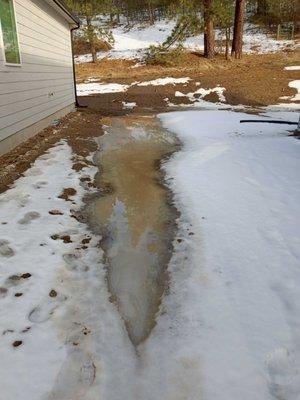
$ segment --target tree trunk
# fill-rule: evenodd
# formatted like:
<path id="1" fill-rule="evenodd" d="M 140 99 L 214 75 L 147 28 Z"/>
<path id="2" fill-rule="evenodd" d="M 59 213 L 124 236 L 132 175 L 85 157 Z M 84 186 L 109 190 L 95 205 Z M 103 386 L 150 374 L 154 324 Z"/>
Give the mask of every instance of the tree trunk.
<path id="1" fill-rule="evenodd" d="M 266 16 L 267 12 L 267 0 L 258 0 L 257 5 L 257 15 L 262 16 Z"/>
<path id="2" fill-rule="evenodd" d="M 212 15 L 212 4 L 213 0 L 204 0 L 204 56 L 207 58 L 213 58 L 215 54 L 215 37 L 213 24 Z"/>
<path id="3" fill-rule="evenodd" d="M 226 60 L 230 59 L 229 58 L 229 50 L 230 34 L 230 28 L 226 28 L 225 30 L 226 40 L 225 56 Z"/>
<path id="4" fill-rule="evenodd" d="M 234 30 L 231 55 L 238 59 L 242 58 L 243 38 L 244 19 L 245 11 L 246 0 L 236 0 L 235 17 L 234 26 Z"/>
<path id="5" fill-rule="evenodd" d="M 91 48 L 92 57 L 92 61 L 94 64 L 97 60 L 97 53 L 95 47 L 94 40 L 92 40 L 91 44 L 90 42 Z"/>
<path id="6" fill-rule="evenodd" d="M 152 1 L 148 1 L 148 7 L 149 17 L 150 25 L 153 25 L 154 23 L 154 15 L 153 8 L 151 2 Z"/>
<path id="7" fill-rule="evenodd" d="M 92 61 L 95 63 L 97 60 L 97 55 L 95 46 L 95 42 L 94 29 L 90 17 L 86 17 L 87 28 L 88 32 L 88 39 L 90 44 L 90 48 L 92 56 Z"/>

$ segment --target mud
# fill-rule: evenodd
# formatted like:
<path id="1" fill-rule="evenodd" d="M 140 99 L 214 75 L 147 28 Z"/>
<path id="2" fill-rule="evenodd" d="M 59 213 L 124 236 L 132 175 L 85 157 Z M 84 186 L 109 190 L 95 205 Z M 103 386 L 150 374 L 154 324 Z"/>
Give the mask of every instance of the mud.
<path id="1" fill-rule="evenodd" d="M 176 212 L 170 203 L 170 196 L 168 190 L 162 183 L 163 178 L 160 168 L 161 161 L 175 151 L 178 145 L 175 138 L 161 127 L 157 119 L 149 117 L 113 118 L 105 128 L 106 134 L 99 139 L 100 152 L 96 156 L 100 171 L 98 184 L 100 188 L 100 197 L 95 200 L 91 208 L 91 216 L 100 228 L 103 238 L 101 246 L 104 250 L 107 269 L 107 280 L 112 302 L 116 304 L 125 323 L 128 334 L 133 344 L 138 345 L 147 338 L 155 324 L 155 318 L 159 308 L 162 296 L 167 286 L 167 267 L 172 251 L 172 243 L 174 239 Z"/>

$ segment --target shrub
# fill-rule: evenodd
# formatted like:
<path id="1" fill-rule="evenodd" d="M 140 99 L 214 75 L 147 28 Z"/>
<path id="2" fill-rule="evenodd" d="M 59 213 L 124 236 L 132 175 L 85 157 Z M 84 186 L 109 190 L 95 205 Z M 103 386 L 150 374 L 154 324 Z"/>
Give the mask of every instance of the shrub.
<path id="1" fill-rule="evenodd" d="M 90 44 L 88 40 L 85 37 L 81 36 L 76 36 L 74 39 L 74 53 L 76 56 L 81 55 L 87 54 L 91 52 Z M 109 51 L 112 47 L 107 41 L 100 39 L 96 39 L 95 42 L 96 52 L 103 51 Z"/>
<path id="2" fill-rule="evenodd" d="M 181 45 L 175 48 L 167 49 L 163 46 L 153 46 L 153 45 L 148 48 L 145 58 L 146 64 L 151 65 L 171 66 L 175 66 L 182 62 L 186 53 Z"/>

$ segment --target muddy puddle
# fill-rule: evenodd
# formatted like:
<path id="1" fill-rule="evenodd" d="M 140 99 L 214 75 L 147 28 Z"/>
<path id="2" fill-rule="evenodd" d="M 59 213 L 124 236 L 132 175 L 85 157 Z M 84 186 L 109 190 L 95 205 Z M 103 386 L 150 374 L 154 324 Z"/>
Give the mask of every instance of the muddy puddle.
<path id="1" fill-rule="evenodd" d="M 158 119 L 152 117 L 123 117 L 109 119 L 104 127 L 105 135 L 98 139 L 100 150 L 96 157 L 99 168 L 98 186 L 100 187 L 100 196 L 92 203 L 91 214 L 94 224 L 98 225 L 103 236 L 102 247 L 105 253 L 105 261 L 107 269 L 107 280 L 111 297 L 124 321 L 131 342 L 136 346 L 146 339 L 155 325 L 155 318 L 168 283 L 167 266 L 171 256 L 175 230 L 176 210 L 171 206 L 170 194 L 163 183 L 163 177 L 160 167 L 161 163 L 177 149 L 178 145 L 175 138 L 162 128 Z"/>

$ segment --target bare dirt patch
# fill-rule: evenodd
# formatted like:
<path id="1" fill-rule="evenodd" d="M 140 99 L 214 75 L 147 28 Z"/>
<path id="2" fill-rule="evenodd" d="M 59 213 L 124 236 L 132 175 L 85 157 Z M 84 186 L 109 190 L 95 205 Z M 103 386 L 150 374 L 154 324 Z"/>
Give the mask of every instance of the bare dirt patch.
<path id="1" fill-rule="evenodd" d="M 292 65 L 299 62 L 299 51 L 272 54 L 254 55 L 245 55 L 241 61 L 227 61 L 222 57 L 218 57 L 210 62 L 198 54 L 188 53 L 184 59 L 177 67 L 143 66 L 132 68 L 136 62 L 128 60 L 102 60 L 95 63 L 84 63 L 76 66 L 78 82 L 83 82 L 86 78 L 92 77 L 108 83 L 112 82 L 126 84 L 169 76 L 178 77 L 188 76 L 201 83 L 201 87 L 207 89 L 219 85 L 226 88 L 225 96 L 228 103 L 235 105 L 240 104 L 252 106 L 264 106 L 277 103 L 280 96 L 291 96 L 295 94 L 295 90 L 288 87 L 289 81 L 299 78 L 299 71 L 284 71 L 285 66 Z M 83 97 L 79 99 L 83 105 L 88 105 L 105 115 L 120 115 L 131 112 L 135 113 L 140 112 L 139 108 L 150 108 L 159 109 L 166 106 L 164 99 L 169 98 L 172 103 L 178 104 L 178 98 L 174 97 L 175 90 L 182 90 L 181 86 L 165 85 L 167 86 L 144 87 L 134 86 L 124 93 L 112 93 L 101 95 L 101 99 L 96 96 Z M 137 107 L 131 111 L 123 109 L 122 102 L 137 102 Z M 185 86 L 188 91 L 193 91 L 194 81 Z"/>
<path id="2" fill-rule="evenodd" d="M 103 134 L 101 118 L 99 114 L 90 112 L 86 110 L 82 110 L 77 112 L 71 113 L 67 116 L 61 119 L 59 126 L 51 127 L 45 129 L 10 152 L 0 157 L 0 192 L 4 191 L 31 166 L 35 159 L 50 148 L 61 139 L 66 139 L 71 147 L 74 153 L 80 156 L 85 157 L 98 148 L 93 139 L 96 136 L 100 136 Z M 83 164 L 87 165 L 87 160 Z"/>
<path id="3" fill-rule="evenodd" d="M 58 197 L 67 201 L 73 201 L 70 198 L 70 197 L 75 196 L 77 192 L 76 191 L 74 188 L 64 188 L 62 193 Z"/>

